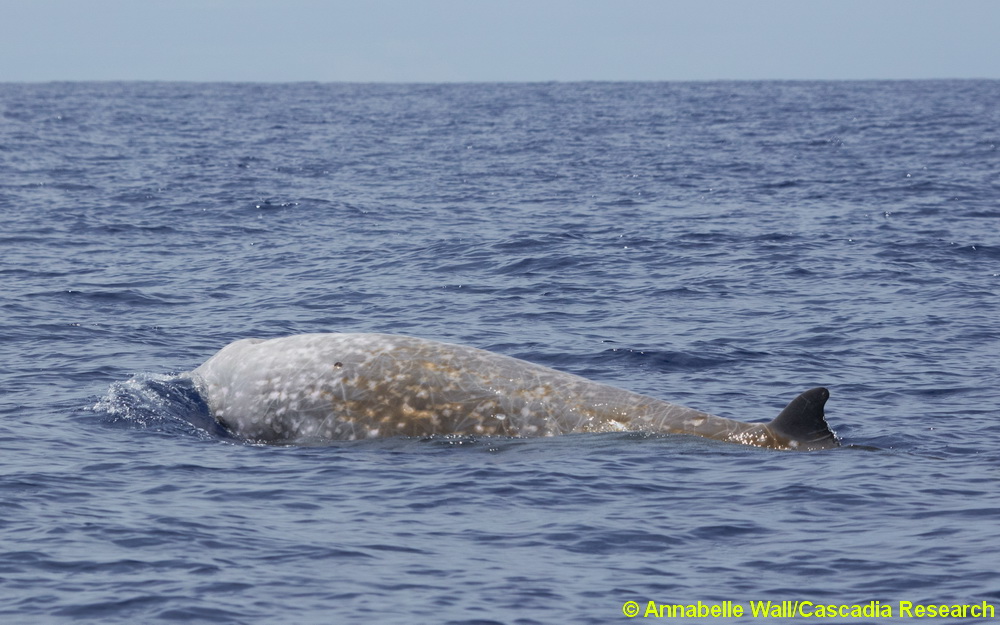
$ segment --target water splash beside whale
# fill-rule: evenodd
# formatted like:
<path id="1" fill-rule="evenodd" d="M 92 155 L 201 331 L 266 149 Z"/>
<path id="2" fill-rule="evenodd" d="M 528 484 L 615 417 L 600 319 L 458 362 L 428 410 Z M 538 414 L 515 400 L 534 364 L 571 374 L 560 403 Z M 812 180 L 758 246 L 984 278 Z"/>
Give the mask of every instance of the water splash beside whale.
<path id="1" fill-rule="evenodd" d="M 816 450 L 837 447 L 840 443 L 825 421 L 824 406 L 830 394 L 822 387 L 799 394 L 772 422 L 746 423 L 717 416 L 510 357 L 471 347 L 397 335 L 367 334 L 303 334 L 267 340 L 245 339 L 231 343 L 189 374 L 215 419 L 236 436 L 248 441 L 279 444 L 302 444 L 328 440 L 350 440 L 397 436 L 423 437 L 437 435 L 549 436 L 577 432 L 637 431 L 696 435 L 712 439 L 775 449 Z"/>

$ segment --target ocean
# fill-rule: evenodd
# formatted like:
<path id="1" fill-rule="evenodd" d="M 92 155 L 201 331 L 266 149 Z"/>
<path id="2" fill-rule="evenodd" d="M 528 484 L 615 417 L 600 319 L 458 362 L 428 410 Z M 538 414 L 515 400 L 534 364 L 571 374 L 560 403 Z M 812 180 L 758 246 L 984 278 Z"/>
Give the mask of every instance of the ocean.
<path id="1" fill-rule="evenodd" d="M 1000 603 L 1000 81 L 459 84 L 305 84 L 87 83 L 0 84 L 0 618 L 4 623 L 449 624 L 626 623 L 632 618 L 705 622 L 994 622 Z M 831 389 L 826 416 L 844 447 L 820 452 L 778 452 L 683 436 L 615 432 L 532 439 L 476 437 L 397 438 L 294 447 L 247 444 L 205 417 L 197 395 L 179 378 L 233 340 L 306 332 L 389 332 L 484 348 L 731 418 L 769 421 L 799 392 L 818 385 Z M 790 611 L 751 612 L 767 600 Z"/>

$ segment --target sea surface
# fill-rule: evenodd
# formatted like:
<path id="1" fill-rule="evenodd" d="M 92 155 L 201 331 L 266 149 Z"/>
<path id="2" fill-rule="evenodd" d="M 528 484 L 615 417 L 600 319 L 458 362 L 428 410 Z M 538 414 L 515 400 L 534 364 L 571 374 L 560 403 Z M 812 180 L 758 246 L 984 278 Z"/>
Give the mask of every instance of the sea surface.
<path id="1" fill-rule="evenodd" d="M 94 83 L 0 84 L 0 623 L 382 624 L 596 624 L 628 622 L 626 602 L 636 601 L 641 622 L 653 604 L 741 605 L 746 615 L 702 619 L 663 616 L 652 622 L 998 622 L 999 618 L 900 618 L 899 604 L 1000 604 L 1000 81 L 477 84 L 450 85 Z M 238 338 L 362 331 L 401 333 L 485 348 L 728 417 L 767 421 L 800 391 L 822 384 L 832 391 L 826 414 L 845 446 L 824 452 L 776 452 L 684 436 L 614 433 L 528 439 L 467 437 L 339 442 L 306 448 L 241 443 L 206 417 L 197 395 L 177 378 Z M 754 618 L 750 601 L 891 607 L 894 618 Z"/>

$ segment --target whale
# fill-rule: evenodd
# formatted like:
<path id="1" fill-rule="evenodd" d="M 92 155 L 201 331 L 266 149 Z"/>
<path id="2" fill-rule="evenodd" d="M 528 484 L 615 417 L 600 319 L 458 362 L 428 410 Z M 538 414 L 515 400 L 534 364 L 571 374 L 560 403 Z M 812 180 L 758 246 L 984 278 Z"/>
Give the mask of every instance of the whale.
<path id="1" fill-rule="evenodd" d="M 591 432 L 638 432 L 692 435 L 714 440 L 778 450 L 824 450 L 841 445 L 826 421 L 823 409 L 830 394 L 826 388 L 814 388 L 797 395 L 772 421 L 751 423 L 729 419 L 486 350 L 408 336 L 376 333 L 311 333 L 268 339 L 251 338 L 233 341 L 188 374 L 217 422 L 239 439 L 254 443 L 291 445 L 390 437 L 432 437 L 442 435 L 532 437 Z"/>

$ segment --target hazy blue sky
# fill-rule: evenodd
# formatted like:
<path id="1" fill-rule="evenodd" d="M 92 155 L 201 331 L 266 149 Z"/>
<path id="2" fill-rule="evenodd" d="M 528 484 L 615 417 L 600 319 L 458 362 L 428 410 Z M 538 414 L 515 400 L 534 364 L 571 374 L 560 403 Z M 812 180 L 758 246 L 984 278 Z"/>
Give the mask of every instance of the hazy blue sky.
<path id="1" fill-rule="evenodd" d="M 0 0 L 0 81 L 95 80 L 139 79 L 213 81 L 508 81 L 937 78 L 1000 78 L 1000 0 L 249 0 Z"/>

